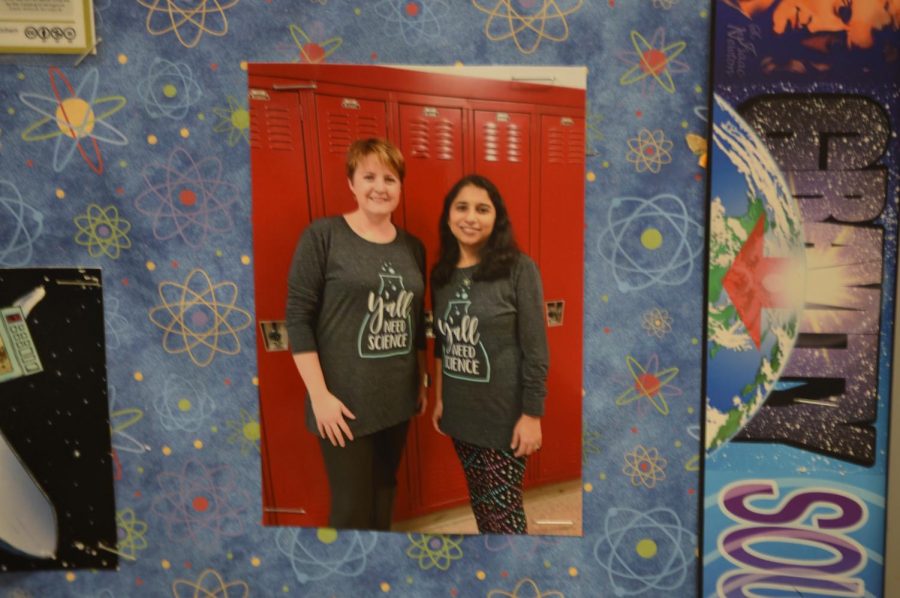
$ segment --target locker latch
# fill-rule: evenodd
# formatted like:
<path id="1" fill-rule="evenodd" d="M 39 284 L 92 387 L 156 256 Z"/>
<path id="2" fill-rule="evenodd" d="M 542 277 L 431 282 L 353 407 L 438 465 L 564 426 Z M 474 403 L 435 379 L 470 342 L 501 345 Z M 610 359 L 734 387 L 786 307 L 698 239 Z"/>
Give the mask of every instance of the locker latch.
<path id="1" fill-rule="evenodd" d="M 429 310 L 424 310 L 424 320 L 425 334 L 427 338 L 435 338 L 434 329 L 434 318 L 433 311 Z"/>
<path id="2" fill-rule="evenodd" d="M 288 351 L 288 338 L 285 321 L 260 321 L 260 326 L 266 352 Z"/>
<path id="3" fill-rule="evenodd" d="M 564 319 L 565 300 L 545 301 L 545 310 L 547 321 L 547 326 L 550 327 L 562 326 Z"/>
<path id="4" fill-rule="evenodd" d="M 350 98 L 344 98 L 341 103 L 342 108 L 349 109 L 358 110 L 360 109 L 360 105 L 358 101 L 354 99 Z"/>
<path id="5" fill-rule="evenodd" d="M 267 91 L 263 89 L 255 89 L 251 88 L 248 93 L 249 99 L 254 100 L 269 101 L 270 97 Z"/>
<path id="6" fill-rule="evenodd" d="M 574 125 L 574 121 L 572 118 L 568 117 L 562 117 L 560 121 L 562 126 L 566 126 L 567 127 L 572 126 Z"/>
<path id="7" fill-rule="evenodd" d="M 439 112 L 437 108 L 433 107 L 423 107 L 423 115 L 427 117 L 434 118 L 438 116 Z"/>

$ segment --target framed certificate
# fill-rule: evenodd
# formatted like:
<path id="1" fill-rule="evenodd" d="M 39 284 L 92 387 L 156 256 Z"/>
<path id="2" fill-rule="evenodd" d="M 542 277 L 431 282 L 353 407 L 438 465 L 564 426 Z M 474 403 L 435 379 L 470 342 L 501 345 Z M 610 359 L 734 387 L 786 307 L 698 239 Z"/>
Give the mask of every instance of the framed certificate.
<path id="1" fill-rule="evenodd" d="M 0 53 L 69 54 L 82 54 L 92 50 L 95 45 L 95 30 L 92 0 L 0 0 Z"/>

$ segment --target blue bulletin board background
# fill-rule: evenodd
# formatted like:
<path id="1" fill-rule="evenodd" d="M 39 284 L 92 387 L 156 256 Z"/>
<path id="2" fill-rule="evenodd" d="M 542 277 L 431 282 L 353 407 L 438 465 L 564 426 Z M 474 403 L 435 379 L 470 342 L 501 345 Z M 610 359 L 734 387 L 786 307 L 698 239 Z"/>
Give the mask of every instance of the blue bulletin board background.
<path id="1" fill-rule="evenodd" d="M 59 595 L 104 598 L 116 596 L 481 596 L 502 597 L 615 596 L 690 596 L 697 591 L 705 172 L 685 136 L 706 134 L 710 4 L 686 0 L 198 0 L 96 0 L 99 51 L 75 67 L 73 57 L 6 57 L 0 75 L 0 267 L 83 265 L 103 268 L 109 384 L 120 565 L 119 572 L 66 571 L 0 574 L 0 595 L 20 598 Z M 584 421 L 584 539 L 434 536 L 262 527 L 250 211 L 249 128 L 246 93 L 246 61 L 361 63 L 588 65 L 589 71 L 586 187 Z M 184 317 L 186 301 L 202 302 L 216 315 L 212 323 Z M 56 114 L 62 101 L 67 119 L 82 126 L 70 129 Z"/>

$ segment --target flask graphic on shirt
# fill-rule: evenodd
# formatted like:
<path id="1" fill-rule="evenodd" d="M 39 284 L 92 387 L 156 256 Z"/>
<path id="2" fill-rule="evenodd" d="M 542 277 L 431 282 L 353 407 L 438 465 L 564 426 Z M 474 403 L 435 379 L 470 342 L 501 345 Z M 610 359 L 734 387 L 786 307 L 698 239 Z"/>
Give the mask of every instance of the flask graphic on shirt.
<path id="1" fill-rule="evenodd" d="M 442 371 L 444 375 L 463 380 L 487 383 L 491 378 L 490 360 L 482 342 L 478 328 L 479 322 L 477 317 L 470 314 L 469 309 L 472 303 L 469 297 L 466 282 L 455 294 L 456 298 L 449 301 L 443 317 L 437 319 L 437 327 L 443 341 Z"/>
<path id="2" fill-rule="evenodd" d="M 390 263 L 384 263 L 379 274 L 379 289 L 369 292 L 366 306 L 367 310 L 360 327 L 358 338 L 358 351 L 361 358 L 371 359 L 382 358 L 410 353 L 412 345 L 412 324 L 411 311 L 414 294 L 405 289 L 403 278 Z"/>

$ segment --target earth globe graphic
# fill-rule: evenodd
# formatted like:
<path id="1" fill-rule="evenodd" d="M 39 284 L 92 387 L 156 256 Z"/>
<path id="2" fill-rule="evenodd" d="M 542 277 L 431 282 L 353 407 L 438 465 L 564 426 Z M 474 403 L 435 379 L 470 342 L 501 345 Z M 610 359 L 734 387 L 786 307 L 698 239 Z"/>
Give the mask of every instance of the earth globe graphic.
<path id="1" fill-rule="evenodd" d="M 723 98 L 714 95 L 711 155 L 712 174 L 711 183 L 707 334 L 707 380 L 705 446 L 711 452 L 739 433 L 759 410 L 779 381 L 798 334 L 798 320 L 802 309 L 805 278 L 804 241 L 800 209 L 776 163 L 756 133 Z"/>

